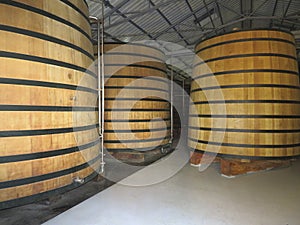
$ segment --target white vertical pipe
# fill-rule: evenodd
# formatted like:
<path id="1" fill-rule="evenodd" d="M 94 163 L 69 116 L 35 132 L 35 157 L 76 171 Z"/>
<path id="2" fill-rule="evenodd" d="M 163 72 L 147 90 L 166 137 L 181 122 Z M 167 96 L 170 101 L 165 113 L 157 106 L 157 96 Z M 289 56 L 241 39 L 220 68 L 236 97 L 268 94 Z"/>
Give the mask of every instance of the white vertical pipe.
<path id="1" fill-rule="evenodd" d="M 101 98 L 101 130 L 100 135 L 102 136 L 101 141 L 101 152 L 102 150 L 101 158 L 102 162 L 101 167 L 101 173 L 105 172 L 104 171 L 104 164 L 105 166 L 104 159 L 104 114 L 105 112 L 104 107 L 105 95 L 104 97 L 105 92 L 104 88 L 105 84 L 105 72 L 104 68 L 105 64 L 104 59 L 104 1 L 102 1 L 102 18 L 101 25 L 102 23 L 101 29 L 101 53 L 102 51 L 101 58 L 101 95 L 102 93 Z M 100 33 L 99 31 L 100 29 L 100 23 L 99 26 L 98 32 Z"/>
<path id="2" fill-rule="evenodd" d="M 173 69 L 171 68 L 170 67 L 171 71 L 171 77 L 170 82 L 171 80 L 170 90 L 171 88 L 170 94 L 170 98 L 171 104 L 170 108 L 171 124 L 170 139 L 169 143 L 172 143 L 174 138 L 174 132 L 173 134 L 174 124 L 173 112 L 174 96 L 174 78 Z"/>
<path id="3" fill-rule="evenodd" d="M 98 42 L 97 46 L 98 68 L 98 97 L 99 95 L 98 102 L 98 109 L 99 127 L 99 132 L 101 139 L 103 139 L 103 135 L 101 131 L 102 129 L 102 116 L 101 109 L 102 111 L 101 102 L 101 94 L 102 89 L 101 80 L 101 53 L 100 49 L 101 43 L 101 36 L 100 29 L 101 23 L 99 19 L 98 20 L 97 22 L 98 26 L 97 32 Z"/>
<path id="4" fill-rule="evenodd" d="M 183 79 L 182 84 L 182 103 L 183 117 L 186 117 L 185 116 L 185 94 L 184 96 L 185 92 L 185 88 L 184 90 L 185 85 L 185 81 Z M 182 118 L 184 119 L 186 118 L 184 118 Z"/>
<path id="5" fill-rule="evenodd" d="M 105 172 L 104 171 L 104 164 L 105 166 L 104 157 L 104 127 L 104 71 L 104 60 L 103 51 L 104 49 L 103 44 L 104 42 L 103 37 L 104 39 L 103 30 L 103 24 L 102 27 L 102 35 L 100 29 L 102 23 L 101 22 L 98 17 L 90 16 L 89 18 L 96 21 L 97 23 L 97 63 L 98 83 L 98 97 L 99 95 L 98 102 L 98 113 L 99 125 L 100 145 L 101 165 L 101 173 Z M 100 45 L 101 47 L 102 54 L 101 55 L 100 49 Z"/>

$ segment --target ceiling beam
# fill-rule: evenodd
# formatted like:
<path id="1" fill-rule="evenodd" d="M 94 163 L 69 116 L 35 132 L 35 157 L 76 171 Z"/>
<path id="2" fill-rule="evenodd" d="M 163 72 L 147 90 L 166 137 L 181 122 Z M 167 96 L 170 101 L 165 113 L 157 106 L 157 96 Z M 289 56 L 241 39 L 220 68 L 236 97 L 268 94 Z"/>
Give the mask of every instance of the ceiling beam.
<path id="1" fill-rule="evenodd" d="M 122 17 L 129 20 L 127 21 L 134 26 L 139 30 L 143 32 L 145 34 L 150 38 L 152 39 L 153 37 L 141 27 L 130 19 L 118 9 L 115 12 L 119 14 Z M 108 2 L 109 3 L 106 3 L 108 7 L 112 8 L 113 10 L 114 6 L 113 5 Z M 106 27 L 105 29 L 107 29 Z"/>
<path id="2" fill-rule="evenodd" d="M 169 20 L 161 11 L 161 10 L 158 9 L 156 10 L 160 15 L 168 24 L 168 25 L 172 25 L 172 24 Z M 176 27 L 173 27 L 173 29 L 178 35 L 182 40 L 183 41 L 188 45 L 190 44 L 185 39 L 181 33 L 179 32 L 178 31 Z M 153 0 L 148 0 L 151 5 L 155 7 L 155 4 L 151 1 Z"/>
<path id="3" fill-rule="evenodd" d="M 152 40 L 154 40 L 153 36 L 146 31 L 141 27 L 130 19 L 119 10 L 116 10 L 116 14 L 117 13 L 121 16 L 126 19 L 128 19 L 129 24 L 130 23 L 141 31 L 145 34 Z M 108 1 L 106 4 L 106 5 L 111 8 L 115 7 L 112 5 L 111 5 Z M 189 66 L 188 64 L 183 61 L 179 59 L 177 60 L 181 61 L 185 66 Z M 166 46 L 164 48 L 168 51 L 169 51 Z"/>
<path id="4" fill-rule="evenodd" d="M 249 16 L 252 16 L 260 9 L 268 2 L 271 0 L 266 0 L 258 6 L 255 10 L 251 10 L 251 14 L 250 12 Z M 253 8 L 253 5 L 251 5 L 251 8 Z"/>
<path id="5" fill-rule="evenodd" d="M 105 13 L 104 18 L 105 19 L 111 16 L 118 10 L 130 1 L 131 0 L 125 0 L 119 3 L 115 6 L 114 7 L 112 10 L 107 13 Z"/>
<path id="6" fill-rule="evenodd" d="M 204 9 L 204 7 L 201 7 L 192 12 L 186 15 L 176 22 L 169 26 L 169 27 L 162 31 L 158 34 L 154 36 L 154 39 L 156 39 L 166 32 L 173 28 L 174 27 L 185 21 L 187 19 L 194 15 L 200 11 Z"/>
<path id="7" fill-rule="evenodd" d="M 244 9 L 244 4 L 245 0 L 240 0 L 240 12 L 243 18 L 244 16 L 245 18 Z M 244 21 L 242 21 L 241 24 L 241 29 L 244 29 Z"/>
<path id="8" fill-rule="evenodd" d="M 224 21 L 221 10 L 220 11 L 220 6 L 217 0 L 215 0 L 215 2 L 217 9 L 218 13 L 220 17 L 221 24 L 224 25 Z M 223 29 L 224 34 L 226 31 L 226 29 Z"/>
<path id="9" fill-rule="evenodd" d="M 242 13 L 244 17 L 250 17 L 252 16 L 260 9 L 270 0 L 265 0 L 255 9 L 253 9 L 253 0 L 241 0 L 241 13 Z M 252 20 L 247 20 L 243 22 L 242 23 L 242 30 L 243 28 L 247 29 L 251 29 L 252 27 Z"/>
<path id="10" fill-rule="evenodd" d="M 166 6 L 173 3 L 177 1 L 182 1 L 180 0 L 169 0 L 158 4 L 154 7 L 143 10 L 142 9 L 139 13 L 135 13 L 135 15 L 126 17 L 127 18 L 122 17 L 125 19 L 116 22 L 105 27 L 105 29 L 109 29 L 116 26 L 120 25 L 136 18 L 138 18 L 145 14 L 150 13 L 155 11 L 159 8 L 165 6 Z"/>
<path id="11" fill-rule="evenodd" d="M 202 31 L 198 28 L 193 28 L 191 29 L 178 29 L 177 31 L 181 33 L 188 32 L 197 32 L 197 34 L 201 34 L 204 35 L 212 31 L 214 29 L 208 29 L 204 31 Z M 114 36 L 117 38 L 132 37 L 140 37 L 146 35 L 143 33 L 134 33 L 136 34 L 130 33 L 124 33 L 122 34 Z M 168 31 L 164 33 L 166 34 L 175 34 L 178 32 L 171 30 L 173 31 Z M 149 34 L 153 36 L 160 33 L 161 32 L 148 32 Z M 93 27 L 92 31 L 96 31 L 98 29 L 94 28 Z M 187 39 L 190 39 L 188 38 L 184 37 Z M 181 41 L 182 41 L 181 37 L 180 40 Z"/>
<path id="12" fill-rule="evenodd" d="M 223 4 L 221 0 L 217 0 L 218 3 L 221 7 L 226 9 L 231 12 L 240 16 L 241 19 L 243 16 L 244 15 L 238 12 Z"/>
<path id="13" fill-rule="evenodd" d="M 255 13 L 257 9 L 255 10 L 253 10 L 253 0 L 250 0 L 250 16 L 251 16 Z M 252 19 L 251 21 L 250 19 L 250 29 L 252 29 L 253 23 Z"/>
<path id="14" fill-rule="evenodd" d="M 272 15 L 270 16 L 274 16 L 277 8 L 278 2 L 278 0 L 275 0 L 275 3 L 272 11 Z M 270 23 L 269 28 L 272 28 L 273 26 L 273 20 L 271 20 Z"/>
<path id="15" fill-rule="evenodd" d="M 290 6 L 292 2 L 292 0 L 289 0 L 288 4 L 285 11 L 283 15 L 283 18 L 284 18 L 285 18 L 288 12 Z M 282 26 L 282 24 L 284 20 L 285 19 L 283 19 L 282 19 L 280 23 Z"/>
<path id="16" fill-rule="evenodd" d="M 203 0 L 203 2 L 205 6 L 206 10 L 208 14 L 212 25 L 214 29 L 216 34 L 218 34 L 217 29 L 216 31 L 216 27 L 212 18 L 211 15 L 210 11 L 207 4 L 205 0 Z"/>
<path id="17" fill-rule="evenodd" d="M 193 14 L 193 15 L 195 19 L 195 24 L 196 22 L 202 31 L 204 30 L 200 22 L 195 14 Z M 193 12 L 193 10 L 191 4 L 190 5 L 189 0 L 185 0 L 186 3 L 191 13 Z"/>

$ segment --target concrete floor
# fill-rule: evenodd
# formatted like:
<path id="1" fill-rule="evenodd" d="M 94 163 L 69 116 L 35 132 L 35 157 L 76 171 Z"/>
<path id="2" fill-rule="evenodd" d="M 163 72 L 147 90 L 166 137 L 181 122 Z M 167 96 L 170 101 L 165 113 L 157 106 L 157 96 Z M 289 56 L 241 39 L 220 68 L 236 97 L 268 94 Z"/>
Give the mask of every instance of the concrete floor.
<path id="1" fill-rule="evenodd" d="M 54 197 L 53 198 L 30 204 L 18 207 L 2 210 L 0 210 L 0 225 L 39 225 L 48 220 L 77 205 L 83 201 L 93 196 L 114 183 L 103 179 L 99 180 L 95 179 L 78 188 Z"/>
<path id="2" fill-rule="evenodd" d="M 187 165 L 174 176 L 167 180 L 158 184 L 144 187 L 132 187 L 120 184 L 116 184 L 51 220 L 45 223 L 45 225 L 148 225 L 226 225 L 300 225 L 300 163 L 298 160 L 292 167 L 288 168 L 243 176 L 232 179 L 228 179 L 219 175 L 213 166 L 201 174 L 197 169 Z M 148 167 L 124 179 L 122 183 L 129 183 L 141 177 L 147 178 L 151 171 Z"/>

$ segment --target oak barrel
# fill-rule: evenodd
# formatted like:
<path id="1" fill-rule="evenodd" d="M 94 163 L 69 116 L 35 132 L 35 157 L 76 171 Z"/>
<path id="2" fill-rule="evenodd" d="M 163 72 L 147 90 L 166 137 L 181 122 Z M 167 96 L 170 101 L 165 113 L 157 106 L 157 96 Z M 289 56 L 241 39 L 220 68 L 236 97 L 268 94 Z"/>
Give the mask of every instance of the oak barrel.
<path id="1" fill-rule="evenodd" d="M 117 159 L 131 163 L 141 163 L 156 158 L 157 154 L 152 152 L 169 143 L 170 133 L 170 116 L 169 91 L 169 84 L 166 73 L 166 66 L 164 60 L 165 54 L 156 48 L 136 43 L 127 44 L 117 43 L 105 43 L 104 47 L 105 59 L 105 122 L 104 143 L 107 151 Z M 155 154 L 148 159 L 144 158 L 151 153 Z"/>
<path id="2" fill-rule="evenodd" d="M 61 1 L 57 0 L 20 0 L 16 1 L 0 1 L 0 87 L 0 147 L 0 209 L 28 203 L 66 191 L 79 185 L 74 179 L 84 183 L 97 175 L 96 171 L 100 165 L 98 136 L 97 129 L 97 119 L 95 115 L 95 102 L 97 98 L 97 77 L 94 71 L 88 69 L 94 60 L 87 5 L 84 0 Z"/>
<path id="3" fill-rule="evenodd" d="M 209 151 L 210 147 L 220 145 L 219 154 L 225 156 L 231 156 L 245 158 L 272 159 L 284 157 L 288 158 L 300 155 L 300 101 L 299 78 L 294 37 L 289 33 L 277 30 L 252 30 L 234 32 L 211 38 L 203 41 L 196 45 L 196 54 L 204 61 L 195 63 L 191 93 L 191 97 L 197 110 L 191 110 L 189 121 L 189 146 L 195 146 L 198 152 Z M 226 107 L 226 113 L 220 112 L 211 113 L 210 105 L 215 107 L 222 105 Z M 224 141 L 209 141 L 209 137 L 214 137 L 222 132 L 224 133 Z M 223 119 L 226 123 L 225 127 L 212 126 L 213 119 L 217 123 Z M 224 101 L 215 95 L 220 90 L 224 97 Z"/>

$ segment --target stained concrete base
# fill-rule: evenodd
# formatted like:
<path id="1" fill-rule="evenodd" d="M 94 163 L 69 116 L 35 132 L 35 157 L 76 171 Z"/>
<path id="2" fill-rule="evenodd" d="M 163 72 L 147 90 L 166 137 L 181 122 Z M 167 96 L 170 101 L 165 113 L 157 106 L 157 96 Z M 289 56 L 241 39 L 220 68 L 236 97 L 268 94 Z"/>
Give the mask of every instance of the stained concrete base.
<path id="1" fill-rule="evenodd" d="M 47 225 L 161 225 L 247 225 L 296 225 L 300 224 L 300 164 L 298 160 L 293 166 L 288 168 L 243 176 L 232 179 L 224 178 L 217 173 L 215 168 L 211 167 L 207 170 L 200 173 L 197 168 L 186 165 L 181 171 L 171 178 L 158 184 L 144 187 L 133 187 L 116 184 L 44 224 Z M 143 177 L 147 180 L 147 176 L 151 173 L 148 167 L 126 178 L 122 183 L 129 183 L 136 179 Z"/>

